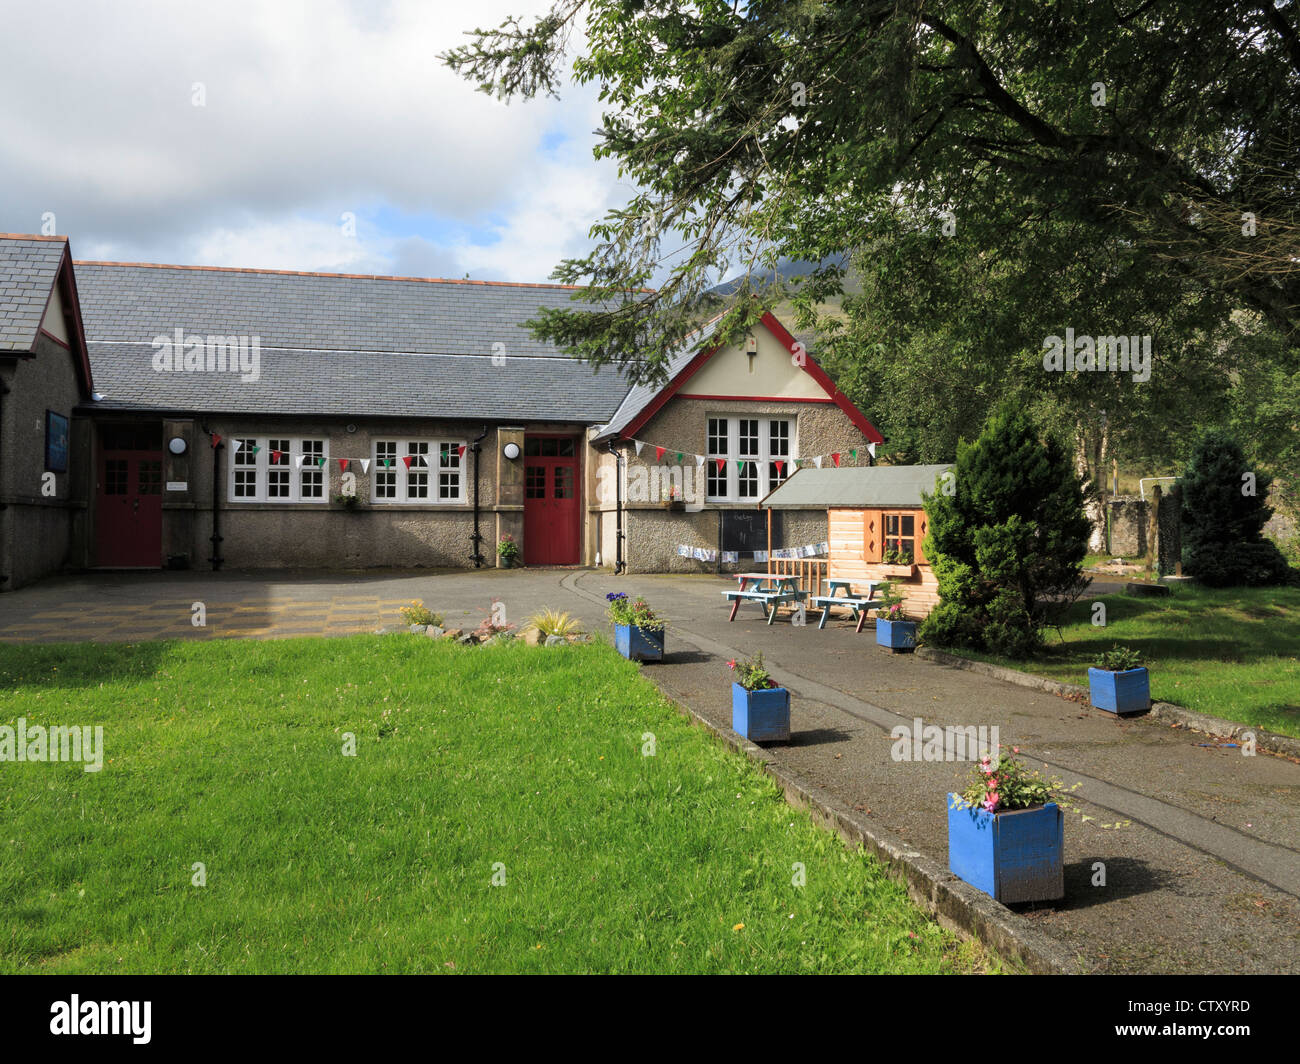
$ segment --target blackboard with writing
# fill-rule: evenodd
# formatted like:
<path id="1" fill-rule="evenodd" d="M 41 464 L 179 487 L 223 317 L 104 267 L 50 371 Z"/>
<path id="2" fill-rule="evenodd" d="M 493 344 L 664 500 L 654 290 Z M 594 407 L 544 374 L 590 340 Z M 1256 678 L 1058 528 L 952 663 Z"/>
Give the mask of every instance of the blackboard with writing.
<path id="1" fill-rule="evenodd" d="M 754 510 L 724 510 L 720 512 L 719 541 L 719 550 L 746 552 L 768 550 L 768 511 Z M 772 541 L 774 545 L 781 545 L 781 512 L 772 511 Z"/>

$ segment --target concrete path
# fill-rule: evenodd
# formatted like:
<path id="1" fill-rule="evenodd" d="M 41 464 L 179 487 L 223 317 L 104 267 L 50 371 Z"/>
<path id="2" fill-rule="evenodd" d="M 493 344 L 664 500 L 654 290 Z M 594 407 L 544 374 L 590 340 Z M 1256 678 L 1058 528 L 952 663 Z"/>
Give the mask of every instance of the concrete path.
<path id="1" fill-rule="evenodd" d="M 612 576 L 598 571 L 487 571 L 395 574 L 164 574 L 62 578 L 0 597 L 0 640 L 202 638 L 242 635 L 341 634 L 399 622 L 395 609 L 418 597 L 450 623 L 473 627 L 500 598 L 514 624 L 544 606 L 571 611 L 593 631 L 604 631 L 604 593 L 614 589 L 643 594 L 670 619 L 667 663 L 643 670 L 669 695 L 721 728 L 730 724 L 730 658 L 760 650 L 793 697 L 793 741 L 767 748 L 769 759 L 946 865 L 946 792 L 961 786 L 970 764 L 894 761 L 890 729 L 921 717 L 925 724 L 999 726 L 999 738 L 1066 780 L 1088 820 L 1066 813 L 1066 900 L 1056 905 L 1016 909 L 1079 957 L 1083 970 L 1105 972 L 1300 973 L 1300 766 L 1280 758 L 1198 746 L 1206 738 L 1148 720 L 1121 720 L 1074 703 L 957 669 L 879 650 L 869 629 L 857 636 L 850 621 L 832 619 L 826 629 L 764 623 L 757 606 L 743 606 L 731 625 L 720 592 L 733 583 L 713 576 Z M 196 630 L 189 621 L 193 602 L 205 602 L 209 627 Z M 1118 820 L 1132 821 L 1126 828 L 1101 829 Z"/>

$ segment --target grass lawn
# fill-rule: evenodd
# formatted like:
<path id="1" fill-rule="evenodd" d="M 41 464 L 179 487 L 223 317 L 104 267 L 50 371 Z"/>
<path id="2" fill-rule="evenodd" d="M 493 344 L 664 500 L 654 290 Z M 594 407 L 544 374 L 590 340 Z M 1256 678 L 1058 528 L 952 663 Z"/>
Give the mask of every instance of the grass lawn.
<path id="1" fill-rule="evenodd" d="M 105 764 L 97 774 L 74 764 L 0 762 L 0 972 L 946 972 L 996 970 L 996 961 L 929 921 L 875 863 L 789 807 L 766 775 L 689 723 L 609 646 L 461 648 L 411 635 L 338 639 L 0 647 L 0 723 L 104 725 Z M 205 864 L 206 886 L 192 885 L 194 863 Z M 806 886 L 791 885 L 796 861 L 805 868 Z M 356 735 L 356 757 L 341 752 L 348 732 Z M 654 733 L 655 756 L 642 756 L 645 733 Z"/>
<path id="2" fill-rule="evenodd" d="M 1016 661 L 963 651 L 959 653 L 1066 682 L 1087 685 L 1087 670 L 1101 651 L 1118 644 L 1138 649 L 1151 674 L 1151 698 L 1287 735 L 1300 736 L 1300 588 L 1221 589 L 1174 588 L 1169 598 L 1148 598 L 1119 593 L 1077 603 L 1063 629 L 1064 646 L 1049 629 L 1045 651 L 1029 661 Z M 1093 602 L 1106 604 L 1106 627 L 1092 625 Z"/>

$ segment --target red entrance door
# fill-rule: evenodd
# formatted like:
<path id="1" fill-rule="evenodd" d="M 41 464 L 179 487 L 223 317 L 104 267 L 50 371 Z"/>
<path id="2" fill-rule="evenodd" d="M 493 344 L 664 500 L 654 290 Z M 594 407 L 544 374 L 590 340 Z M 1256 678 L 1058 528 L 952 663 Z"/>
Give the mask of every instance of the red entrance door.
<path id="1" fill-rule="evenodd" d="M 578 463 L 575 438 L 569 437 L 525 436 L 524 562 L 531 565 L 574 565 L 579 563 L 580 517 L 578 494 Z"/>
<path id="2" fill-rule="evenodd" d="M 155 451 L 111 450 L 101 448 L 98 474 L 96 516 L 96 561 L 98 566 L 116 568 L 159 568 L 162 564 L 161 506 L 163 486 L 163 462 L 161 454 Z"/>

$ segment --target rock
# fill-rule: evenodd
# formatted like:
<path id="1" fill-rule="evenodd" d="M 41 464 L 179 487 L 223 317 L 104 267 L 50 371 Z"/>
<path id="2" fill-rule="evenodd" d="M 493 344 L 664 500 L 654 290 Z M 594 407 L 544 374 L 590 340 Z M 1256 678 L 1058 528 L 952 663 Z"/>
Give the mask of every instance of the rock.
<path id="1" fill-rule="evenodd" d="M 564 645 L 566 641 L 563 636 L 555 635 L 548 635 L 544 645 L 548 647 L 559 645 Z"/>
<path id="2" fill-rule="evenodd" d="M 442 638 L 454 640 L 460 639 L 463 635 L 463 629 L 455 628 L 444 630 Z"/>
<path id="3" fill-rule="evenodd" d="M 425 629 L 425 635 L 430 638 L 440 638 L 444 633 L 444 629 L 440 627 L 431 625 Z"/>
<path id="4" fill-rule="evenodd" d="M 1162 584 L 1153 584 L 1141 582 L 1128 582 L 1125 588 L 1126 593 L 1141 596 L 1168 596 L 1170 592 L 1169 586 Z"/>
<path id="5" fill-rule="evenodd" d="M 457 642 L 463 645 L 474 645 L 477 641 L 477 636 L 472 632 L 464 633 L 457 637 Z"/>
<path id="6" fill-rule="evenodd" d="M 537 628 L 529 628 L 524 633 L 522 637 L 524 643 L 529 646 L 537 646 L 541 644 L 542 638 L 542 633 Z"/>
<path id="7" fill-rule="evenodd" d="M 411 624 L 409 628 L 410 634 L 421 634 L 425 632 L 428 626 L 419 624 Z"/>
<path id="8" fill-rule="evenodd" d="M 385 625 L 375 629 L 374 634 L 381 635 L 392 634 L 409 631 L 406 625 Z"/>

